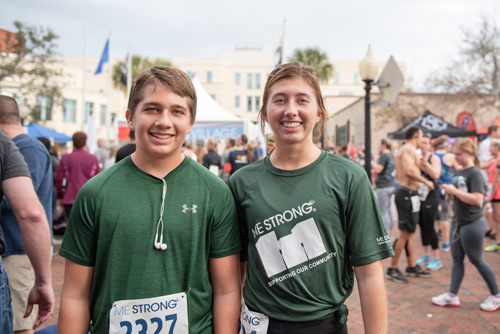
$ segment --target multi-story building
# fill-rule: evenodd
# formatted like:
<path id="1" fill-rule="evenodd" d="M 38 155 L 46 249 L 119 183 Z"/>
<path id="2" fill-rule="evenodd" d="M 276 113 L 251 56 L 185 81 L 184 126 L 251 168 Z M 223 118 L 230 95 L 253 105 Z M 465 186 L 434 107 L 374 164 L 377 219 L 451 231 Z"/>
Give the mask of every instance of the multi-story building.
<path id="1" fill-rule="evenodd" d="M 98 75 L 94 75 L 99 59 L 95 58 L 88 58 L 85 68 L 85 79 L 82 74 L 84 70 L 83 60 L 79 58 L 62 58 L 57 60 L 57 64 L 62 68 L 63 76 L 56 79 L 62 85 L 62 102 L 52 104 L 44 102 L 43 97 L 26 97 L 38 101 L 42 106 L 42 125 L 71 136 L 77 130 L 88 131 L 95 127 L 96 137 L 109 138 L 112 144 L 117 144 L 118 125 L 126 125 L 124 118 L 127 104 L 125 91 L 111 85 L 110 104 L 111 129 L 106 129 L 106 119 L 108 104 L 109 77 L 108 72 L 109 62 L 105 64 L 103 72 Z M 264 86 L 268 75 L 273 68 L 273 54 L 270 50 L 240 48 L 235 50 L 221 51 L 218 58 L 208 59 L 195 59 L 177 58 L 169 59 L 174 66 L 183 70 L 191 76 L 195 75 L 212 98 L 225 109 L 236 116 L 256 122 L 258 113 L 261 106 Z M 364 95 L 363 83 L 358 72 L 358 60 L 349 61 L 333 60 L 334 73 L 332 78 L 321 86 L 330 115 L 334 114 Z M 19 82 L 7 82 L 0 93 L 18 97 Z M 88 120 L 90 114 L 96 122 L 89 126 Z M 112 58 L 111 66 L 117 61 Z"/>

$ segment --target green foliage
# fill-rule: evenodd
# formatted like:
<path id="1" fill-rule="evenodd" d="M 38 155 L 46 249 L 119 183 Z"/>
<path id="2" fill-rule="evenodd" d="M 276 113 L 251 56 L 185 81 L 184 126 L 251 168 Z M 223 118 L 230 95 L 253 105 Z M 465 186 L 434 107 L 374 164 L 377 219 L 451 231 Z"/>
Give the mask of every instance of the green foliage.
<path id="1" fill-rule="evenodd" d="M 51 102 L 51 106 L 60 101 L 61 95 L 61 86 L 57 84 L 58 80 L 54 80 L 57 76 L 62 76 L 62 71 L 56 64 L 55 58 L 57 45 L 55 42 L 58 36 L 48 28 L 29 26 L 15 20 L 14 25 L 16 29 L 15 33 L 7 33 L 5 44 L 5 48 L 7 52 L 0 53 L 0 93 L 6 85 L 8 78 L 9 84 L 17 89 L 18 95 L 27 96 L 35 96 L 39 95 L 47 97 Z M 39 120 L 39 109 L 33 99 L 25 99 L 26 106 L 29 108 L 34 121 Z"/>
<path id="2" fill-rule="evenodd" d="M 132 74 L 132 82 L 138 74 L 143 70 L 150 67 L 158 65 L 165 66 L 170 66 L 172 65 L 170 61 L 163 59 L 151 59 L 146 57 L 142 57 L 137 55 L 133 55 L 131 60 Z M 113 67 L 112 78 L 113 84 L 116 88 L 126 91 L 126 87 L 121 80 L 122 72 L 124 61 L 118 61 Z"/>
<path id="3" fill-rule="evenodd" d="M 312 67 L 317 75 L 320 81 L 326 84 L 333 75 L 334 67 L 328 59 L 326 52 L 321 52 L 319 48 L 307 48 L 305 49 L 296 49 L 290 61 L 298 61 L 308 65 Z"/>

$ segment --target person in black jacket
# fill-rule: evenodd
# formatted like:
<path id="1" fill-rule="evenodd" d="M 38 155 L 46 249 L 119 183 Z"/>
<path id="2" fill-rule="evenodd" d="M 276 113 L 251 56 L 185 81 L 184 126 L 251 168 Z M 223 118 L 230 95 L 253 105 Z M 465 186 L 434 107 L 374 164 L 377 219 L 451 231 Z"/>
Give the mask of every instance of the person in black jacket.
<path id="1" fill-rule="evenodd" d="M 220 177 L 221 176 L 222 168 L 222 161 L 221 157 L 217 152 L 217 141 L 213 139 L 209 139 L 207 143 L 207 148 L 208 152 L 203 157 L 203 165 L 211 171 L 216 175 Z"/>

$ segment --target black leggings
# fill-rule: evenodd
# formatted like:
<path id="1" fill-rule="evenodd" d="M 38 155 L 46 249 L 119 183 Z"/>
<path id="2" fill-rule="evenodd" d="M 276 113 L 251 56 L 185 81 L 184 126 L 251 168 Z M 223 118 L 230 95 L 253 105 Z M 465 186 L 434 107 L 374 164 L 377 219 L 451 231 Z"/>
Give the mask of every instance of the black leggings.
<path id="1" fill-rule="evenodd" d="M 432 250 L 438 249 L 438 239 L 437 234 L 434 228 L 434 223 L 437 217 L 438 212 L 439 198 L 437 192 L 434 190 L 428 193 L 428 195 L 425 201 L 421 203 L 421 208 L 419 216 L 419 225 L 421 230 L 421 234 L 422 244 L 425 246 L 431 245 Z"/>

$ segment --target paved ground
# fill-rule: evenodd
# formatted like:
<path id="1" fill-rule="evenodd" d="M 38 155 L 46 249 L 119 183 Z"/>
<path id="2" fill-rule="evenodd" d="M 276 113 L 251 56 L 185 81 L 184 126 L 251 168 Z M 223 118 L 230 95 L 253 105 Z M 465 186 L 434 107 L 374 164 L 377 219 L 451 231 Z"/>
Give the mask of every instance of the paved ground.
<path id="1" fill-rule="evenodd" d="M 466 259 L 466 273 L 459 294 L 462 306 L 458 308 L 443 308 L 432 305 L 430 301 L 432 297 L 447 291 L 449 285 L 451 268 L 451 260 L 450 253 L 441 252 L 444 267 L 440 270 L 432 273 L 431 278 L 410 278 L 410 284 L 398 284 L 386 279 L 386 287 L 388 299 L 389 333 L 479 333 L 483 334 L 500 333 L 500 310 L 495 312 L 484 312 L 479 309 L 479 304 L 489 296 L 489 290 L 473 265 Z M 59 310 L 59 305 L 64 273 L 64 259 L 57 255 L 52 260 L 53 283 L 56 296 L 56 310 L 53 316 L 43 327 L 56 323 Z M 360 309 L 357 287 L 355 287 L 353 294 L 348 300 L 347 304 L 350 310 L 348 326 L 351 334 L 364 333 Z M 492 267 L 500 285 L 500 253 L 485 253 L 485 259 Z M 404 270 L 406 266 L 406 260 L 403 256 L 400 261 L 400 270 Z M 420 239 L 416 239 L 417 254 L 421 255 Z M 388 260 L 384 260 L 384 268 L 388 267 Z M 59 244 L 56 240 L 55 250 L 59 250 Z M 489 238 L 485 243 L 490 243 Z"/>

